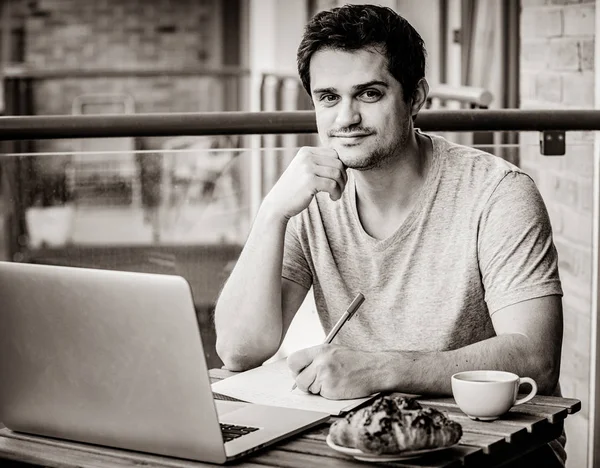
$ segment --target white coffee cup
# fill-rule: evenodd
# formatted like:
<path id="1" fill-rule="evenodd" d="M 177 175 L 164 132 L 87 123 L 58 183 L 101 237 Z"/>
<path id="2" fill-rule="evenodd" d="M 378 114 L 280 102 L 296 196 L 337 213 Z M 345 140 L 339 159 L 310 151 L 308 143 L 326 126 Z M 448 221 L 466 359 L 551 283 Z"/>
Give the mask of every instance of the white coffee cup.
<path id="1" fill-rule="evenodd" d="M 486 421 L 492 421 L 509 411 L 513 406 L 522 404 L 531 400 L 537 394 L 537 383 L 529 377 L 521 377 L 511 372 L 487 370 L 477 370 L 455 373 L 451 378 L 452 391 L 456 402 L 461 410 L 472 419 Z M 519 387 L 525 382 L 531 385 L 531 391 L 525 398 L 517 399 Z"/>

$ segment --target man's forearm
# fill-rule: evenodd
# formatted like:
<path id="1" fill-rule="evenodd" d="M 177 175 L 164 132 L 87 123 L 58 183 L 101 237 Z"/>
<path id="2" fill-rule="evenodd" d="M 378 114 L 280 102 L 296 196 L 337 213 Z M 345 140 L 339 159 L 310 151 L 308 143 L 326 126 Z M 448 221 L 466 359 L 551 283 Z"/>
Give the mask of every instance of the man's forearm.
<path id="1" fill-rule="evenodd" d="M 512 372 L 522 377 L 528 376 L 535 380 L 540 394 L 551 394 L 556 387 L 559 365 L 552 356 L 541 355 L 527 337 L 519 334 L 504 334 L 456 350 L 440 352 L 387 352 L 381 353 L 373 370 L 373 378 L 375 387 L 383 391 L 395 391 L 414 394 L 451 395 L 451 376 L 457 372 L 482 369 L 489 370 L 502 370 Z"/>
<path id="2" fill-rule="evenodd" d="M 262 207 L 255 220 L 244 248 L 218 299 L 215 311 L 215 325 L 217 338 L 216 351 L 230 370 L 241 370 L 259 365 L 275 353 L 281 340 L 282 324 L 281 274 L 286 223 L 273 217 L 267 208 Z"/>

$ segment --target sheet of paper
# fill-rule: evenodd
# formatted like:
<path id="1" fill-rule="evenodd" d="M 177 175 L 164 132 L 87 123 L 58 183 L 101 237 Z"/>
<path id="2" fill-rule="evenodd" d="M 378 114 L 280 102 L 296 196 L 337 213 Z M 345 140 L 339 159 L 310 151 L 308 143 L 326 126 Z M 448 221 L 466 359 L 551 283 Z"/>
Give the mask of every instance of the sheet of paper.
<path id="1" fill-rule="evenodd" d="M 294 381 L 292 374 L 287 365 L 286 358 L 230 377 L 212 384 L 212 391 L 252 403 L 324 412 L 333 415 L 338 415 L 354 408 L 373 397 L 345 400 L 329 400 L 318 395 L 307 394 L 297 388 L 291 392 Z"/>

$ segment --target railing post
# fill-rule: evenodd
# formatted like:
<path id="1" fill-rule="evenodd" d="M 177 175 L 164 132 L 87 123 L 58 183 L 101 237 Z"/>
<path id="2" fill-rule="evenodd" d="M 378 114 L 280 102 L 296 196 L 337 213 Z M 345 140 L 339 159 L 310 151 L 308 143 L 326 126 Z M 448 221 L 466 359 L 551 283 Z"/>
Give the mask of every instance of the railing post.
<path id="1" fill-rule="evenodd" d="M 598 392 L 600 388 L 600 360 L 598 355 L 600 338 L 600 136 L 597 131 L 594 148 L 593 180 L 592 245 L 592 274 L 591 315 L 590 372 L 589 397 L 588 455 L 588 468 L 600 466 L 600 442 L 599 438 L 600 432 L 600 405 Z"/>
<path id="2" fill-rule="evenodd" d="M 4 159 L 2 165 L 3 182 L 7 185 L 2 191 L 6 198 L 5 203 L 4 223 L 5 233 L 5 248 L 3 253 L 9 260 L 19 261 L 23 255 L 22 251 L 27 234 L 27 228 L 25 218 L 25 212 L 31 192 L 31 172 L 26 170 L 25 159 L 17 156 Z M 5 77 L 3 81 L 5 103 L 4 114 L 9 115 L 26 115 L 30 109 L 31 103 L 31 81 L 21 78 L 9 78 Z M 8 142 L 2 145 L 3 152 L 14 153 L 24 152 L 31 143 L 27 141 Z"/>
<path id="3" fill-rule="evenodd" d="M 263 196 L 262 190 L 263 182 L 263 163 L 261 147 L 262 145 L 262 136 L 259 134 L 251 134 L 250 139 L 251 154 L 250 163 L 250 178 L 249 185 L 250 191 L 249 195 L 250 201 L 250 209 L 249 218 L 251 222 L 258 212 Z M 262 103 L 262 76 L 258 73 L 253 73 L 250 78 L 250 107 L 251 111 L 256 111 L 260 110 Z"/>
<path id="4" fill-rule="evenodd" d="M 590 366 L 589 403 L 588 448 L 588 462 L 587 466 L 591 468 L 600 466 L 600 403 L 599 399 L 600 379 L 600 360 L 598 355 L 600 339 L 600 135 L 597 131 L 594 146 L 593 183 L 592 195 L 593 199 L 592 224 L 592 274 L 591 315 Z"/>
<path id="5" fill-rule="evenodd" d="M 278 139 L 277 135 L 273 134 L 265 134 L 263 138 L 263 181 L 262 191 L 263 197 L 269 191 L 277 180 L 279 171 L 277 143 Z M 280 80 L 277 76 L 270 74 L 266 74 L 262 80 L 263 86 L 263 91 L 262 95 L 263 99 L 261 110 L 266 111 L 277 111 L 280 94 Z"/>
<path id="6" fill-rule="evenodd" d="M 587 466 L 591 468 L 600 466 L 600 404 L 599 400 L 600 380 L 600 360 L 598 355 L 599 349 L 600 325 L 600 132 L 596 131 L 594 140 L 593 183 L 592 195 L 593 199 L 592 212 L 592 259 L 591 310 L 590 325 L 591 329 L 590 346 L 590 365 L 588 417 L 588 447 Z M 600 108 L 600 76 L 595 74 L 595 109 Z M 595 19 L 595 27 L 596 33 L 600 32 L 600 0 L 596 0 Z M 600 41 L 595 40 L 594 56 L 597 64 L 600 59 Z"/>
<path id="7" fill-rule="evenodd" d="M 283 82 L 282 91 L 282 110 L 289 111 L 297 109 L 298 97 L 300 90 L 300 84 L 299 80 L 291 78 L 285 78 Z M 284 134 L 281 139 L 282 143 L 283 153 L 281 156 L 280 172 L 284 171 L 295 156 L 298 145 L 298 138 L 296 134 Z"/>

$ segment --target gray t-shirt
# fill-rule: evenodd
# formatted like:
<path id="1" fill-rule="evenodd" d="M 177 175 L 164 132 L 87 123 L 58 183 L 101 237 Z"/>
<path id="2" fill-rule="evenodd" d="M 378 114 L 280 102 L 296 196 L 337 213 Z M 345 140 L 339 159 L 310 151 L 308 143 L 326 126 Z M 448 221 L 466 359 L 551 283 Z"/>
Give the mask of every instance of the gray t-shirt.
<path id="1" fill-rule="evenodd" d="M 415 206 L 395 233 L 383 240 L 377 240 L 364 231 L 357 215 L 354 176 L 349 170 L 348 183 L 341 199 L 337 202 L 331 201 L 327 193 L 318 193 L 307 209 L 291 219 L 287 228 L 282 275 L 307 288 L 313 287 L 318 316 L 327 334 L 358 292 L 362 292 L 367 299 L 354 318 L 345 325 L 336 337 L 336 343 L 363 350 L 442 351 L 455 349 L 495 336 L 490 316 L 501 308 L 529 299 L 562 293 L 550 223 L 544 203 L 533 181 L 517 167 L 496 156 L 468 147 L 452 143 L 439 136 L 428 135 L 433 141 L 433 159 Z"/>

